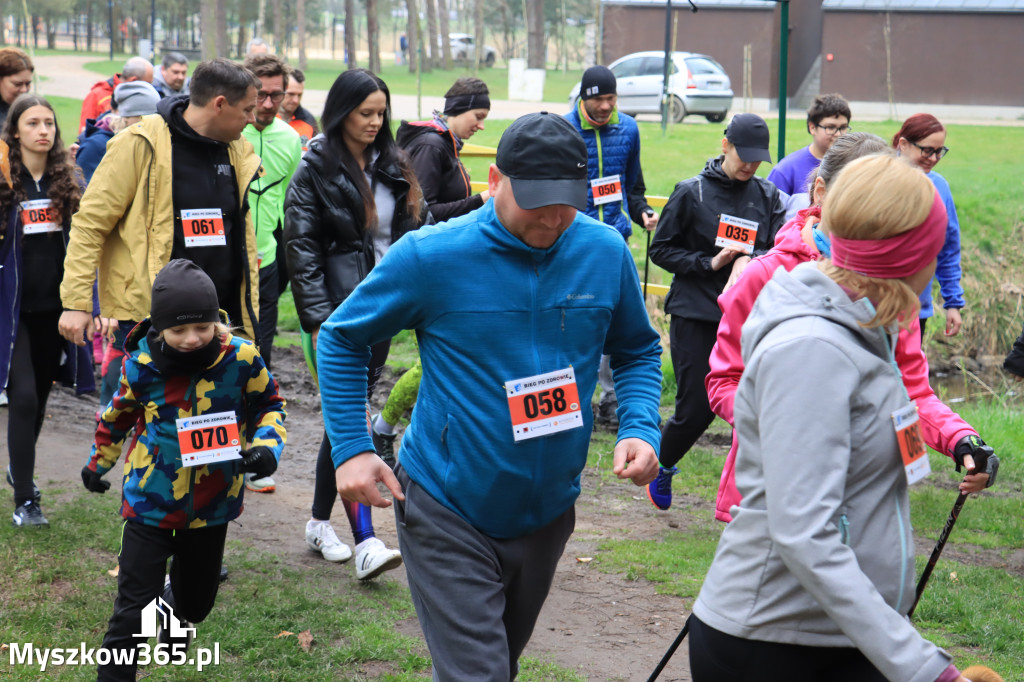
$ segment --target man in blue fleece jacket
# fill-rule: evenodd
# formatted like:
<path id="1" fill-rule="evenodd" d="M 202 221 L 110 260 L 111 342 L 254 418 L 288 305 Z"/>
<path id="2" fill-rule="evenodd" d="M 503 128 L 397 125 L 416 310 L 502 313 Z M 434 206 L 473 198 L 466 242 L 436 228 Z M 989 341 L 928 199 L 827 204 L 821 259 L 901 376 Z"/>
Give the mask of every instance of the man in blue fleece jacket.
<path id="1" fill-rule="evenodd" d="M 610 355 L 620 404 L 620 424 L 612 471 L 643 486 L 657 474 L 661 342 L 647 319 L 636 268 L 625 242 L 616 230 L 576 212 L 586 206 L 587 150 L 578 132 L 562 117 L 543 112 L 522 117 L 504 132 L 488 180 L 492 199 L 478 210 L 438 226 L 427 227 L 403 237 L 320 329 L 318 355 L 323 411 L 333 450 L 339 492 L 349 500 L 389 507 L 376 485 L 383 482 L 395 496 L 398 532 L 414 604 L 432 656 L 436 680 L 511 680 L 547 595 L 557 562 L 574 527 L 574 506 L 587 456 L 593 417 L 589 409 L 602 353 Z M 403 440 L 395 473 L 375 455 L 365 417 L 366 369 L 370 346 L 405 329 L 416 330 L 424 372 L 417 406 Z M 618 263 L 618 276 L 608 276 L 612 263 Z"/>

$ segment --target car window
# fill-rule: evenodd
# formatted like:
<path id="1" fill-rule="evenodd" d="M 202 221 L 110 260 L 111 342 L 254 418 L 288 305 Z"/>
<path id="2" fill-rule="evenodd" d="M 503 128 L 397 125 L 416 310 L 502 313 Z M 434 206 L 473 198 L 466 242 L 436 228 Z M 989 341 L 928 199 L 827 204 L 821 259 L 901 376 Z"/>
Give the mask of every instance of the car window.
<path id="1" fill-rule="evenodd" d="M 642 75 L 655 75 L 659 76 L 663 74 L 665 63 L 663 57 L 645 57 L 642 69 Z M 670 61 L 670 75 L 679 71 L 674 63 Z"/>
<path id="2" fill-rule="evenodd" d="M 615 75 L 616 79 L 635 76 L 639 74 L 643 63 L 643 58 L 632 58 L 624 61 L 616 65 L 612 70 L 613 74 Z"/>
<path id="3" fill-rule="evenodd" d="M 724 75 L 724 70 L 717 62 L 712 59 L 704 57 L 690 57 L 685 60 L 687 67 L 693 75 Z"/>

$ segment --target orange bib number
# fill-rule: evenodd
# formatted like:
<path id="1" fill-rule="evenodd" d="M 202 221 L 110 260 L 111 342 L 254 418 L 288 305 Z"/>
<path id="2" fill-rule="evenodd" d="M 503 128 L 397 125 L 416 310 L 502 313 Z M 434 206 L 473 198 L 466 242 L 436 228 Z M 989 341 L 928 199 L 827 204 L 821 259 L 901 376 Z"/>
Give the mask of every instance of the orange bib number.
<path id="1" fill-rule="evenodd" d="M 226 239 L 222 213 L 221 209 L 191 209 L 181 211 L 181 217 L 186 247 L 226 246 Z"/>
<path id="2" fill-rule="evenodd" d="M 722 214 L 719 223 L 715 246 L 722 247 L 728 246 L 740 248 L 748 254 L 753 252 L 757 234 L 758 226 L 757 222 Z"/>
<path id="3" fill-rule="evenodd" d="M 513 437 L 516 442 L 547 435 L 582 426 L 583 422 L 574 370 L 570 367 L 545 374 L 505 382 L 513 431 Z"/>
<path id="4" fill-rule="evenodd" d="M 927 476 L 930 472 L 930 464 L 921 430 L 921 426 L 916 404 L 912 403 L 892 413 L 892 417 L 902 460 L 907 478 L 908 485 L 912 485 Z"/>
<path id="5" fill-rule="evenodd" d="M 47 198 L 21 202 L 21 218 L 23 226 L 23 234 L 27 235 L 61 231 L 61 228 L 57 221 L 56 212 L 51 205 L 51 200 Z"/>
<path id="6" fill-rule="evenodd" d="M 241 446 L 235 412 L 221 412 L 193 417 L 180 418 L 176 420 L 178 441 L 184 467 L 198 466 L 241 458 Z"/>
<path id="7" fill-rule="evenodd" d="M 618 174 L 595 179 L 591 181 L 594 205 L 601 205 L 609 203 L 623 200 L 621 177 Z"/>

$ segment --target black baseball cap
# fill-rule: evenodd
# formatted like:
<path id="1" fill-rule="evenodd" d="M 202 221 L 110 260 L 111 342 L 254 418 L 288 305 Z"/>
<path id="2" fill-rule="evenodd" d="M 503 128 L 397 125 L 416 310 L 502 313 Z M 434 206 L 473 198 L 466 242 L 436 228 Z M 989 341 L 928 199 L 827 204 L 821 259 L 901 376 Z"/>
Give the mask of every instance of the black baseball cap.
<path id="1" fill-rule="evenodd" d="M 735 146 L 738 155 L 744 163 L 750 163 L 763 161 L 772 162 L 769 150 L 770 138 L 769 130 L 765 120 L 756 114 L 748 113 L 742 113 L 734 116 L 725 132 L 726 139 Z"/>
<path id="2" fill-rule="evenodd" d="M 506 129 L 498 144 L 495 162 L 500 172 L 510 179 L 513 195 L 520 208 L 528 210 L 551 205 L 568 205 L 583 211 L 587 204 L 587 150 L 580 133 L 562 116 L 543 111 L 522 116 Z"/>

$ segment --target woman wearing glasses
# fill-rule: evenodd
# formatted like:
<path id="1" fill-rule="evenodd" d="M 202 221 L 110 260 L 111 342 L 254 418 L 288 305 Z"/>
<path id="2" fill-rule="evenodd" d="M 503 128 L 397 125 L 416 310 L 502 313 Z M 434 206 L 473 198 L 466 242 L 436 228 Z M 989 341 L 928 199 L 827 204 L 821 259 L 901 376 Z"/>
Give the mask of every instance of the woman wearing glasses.
<path id="1" fill-rule="evenodd" d="M 410 159 L 395 143 L 390 124 L 390 94 L 384 82 L 365 68 L 343 71 L 329 90 L 321 120 L 323 133 L 313 138 L 288 188 L 285 203 L 284 234 L 292 290 L 301 324 L 303 349 L 315 378 L 315 350 L 320 326 L 366 276 L 394 241 L 422 224 L 428 214 Z M 344 562 L 352 556 L 352 550 L 340 541 L 329 522 L 337 495 L 332 445 L 325 432 L 317 460 L 312 514 L 305 531 L 306 544 L 329 561 Z M 345 500 L 345 507 L 356 544 L 356 577 L 367 581 L 402 564 L 401 554 L 375 537 L 369 507 Z M 368 358 L 368 397 L 385 364 L 390 345 L 389 339 L 374 345 Z"/>
<path id="2" fill-rule="evenodd" d="M 945 242 L 939 256 L 935 275 L 939 282 L 946 317 L 945 336 L 954 336 L 959 333 L 962 323 L 960 310 L 965 305 L 963 288 L 961 284 L 960 239 L 959 221 L 949 185 L 945 178 L 932 169 L 950 150 L 945 145 L 947 131 L 934 115 L 919 113 L 908 118 L 893 138 L 892 145 L 900 156 L 925 172 L 942 198 L 948 217 Z M 933 313 L 931 285 L 921 294 L 920 327 L 923 341 L 926 322 Z"/>

